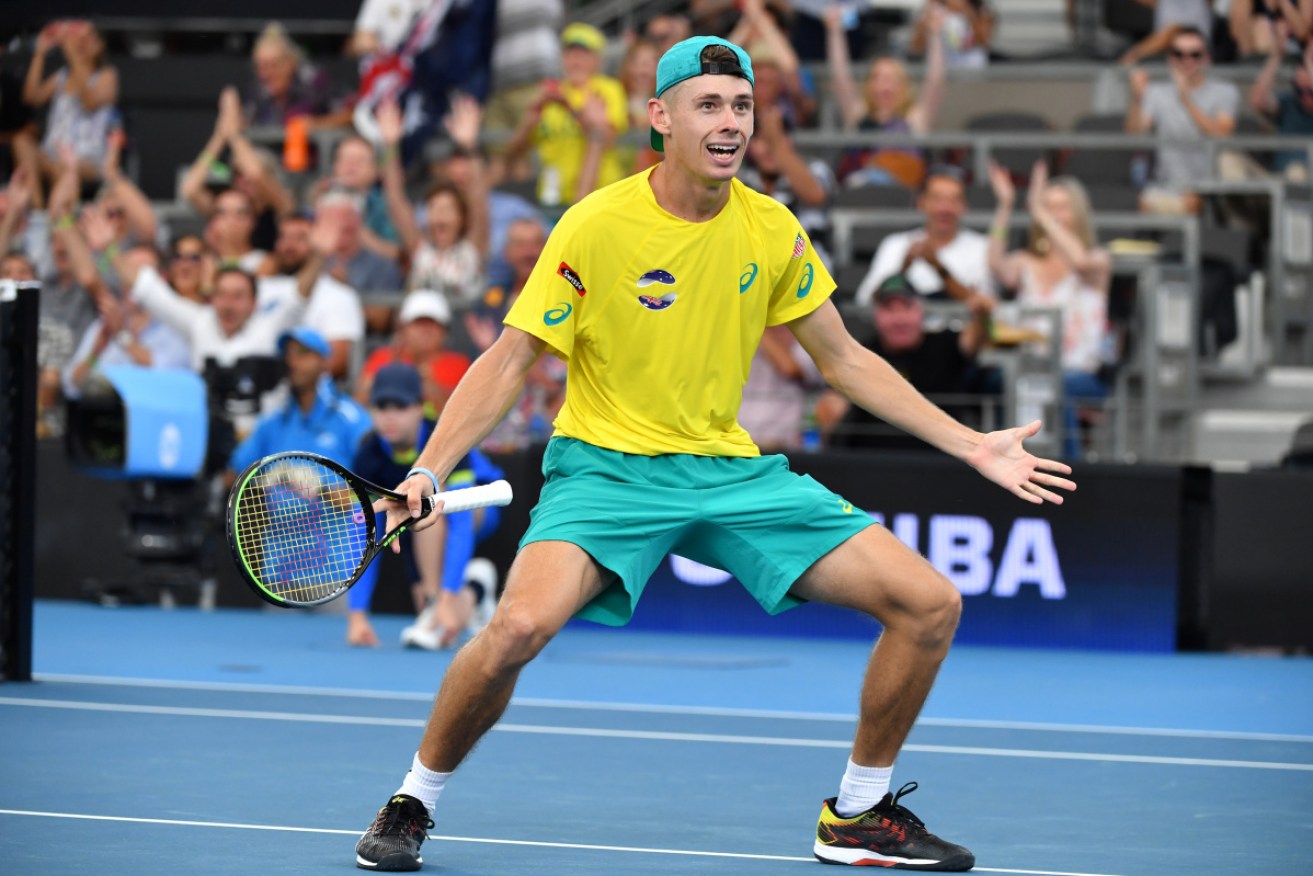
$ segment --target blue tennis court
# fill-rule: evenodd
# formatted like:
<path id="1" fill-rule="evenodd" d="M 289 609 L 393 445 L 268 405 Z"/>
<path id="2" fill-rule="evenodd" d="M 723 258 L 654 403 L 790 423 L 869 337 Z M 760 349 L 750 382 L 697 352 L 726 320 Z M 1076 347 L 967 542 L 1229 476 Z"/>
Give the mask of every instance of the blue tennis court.
<path id="1" fill-rule="evenodd" d="M 0 733 L 5 741 L 0 784 L 0 870 L 5 874 L 354 873 L 353 843 L 409 764 L 434 690 L 450 657 L 389 646 L 371 652 L 346 647 L 341 616 L 274 611 L 104 608 L 78 602 L 37 603 L 33 683 L 0 686 Z M 665 634 L 571 626 L 525 672 L 512 707 L 446 791 L 425 854 L 426 870 L 452 874 L 784 874 L 815 870 L 810 851 L 819 801 L 835 792 L 854 727 L 854 700 L 869 646 L 855 642 Z M 1142 655 L 962 647 L 954 650 L 895 770 L 894 785 L 915 779 L 922 787 L 905 801 L 932 829 L 973 849 L 983 873 L 1160 876 L 1215 873 L 1308 874 L 1313 839 L 1313 660 L 1221 655 Z M 378 618 L 384 642 L 395 642 L 404 618 Z"/>

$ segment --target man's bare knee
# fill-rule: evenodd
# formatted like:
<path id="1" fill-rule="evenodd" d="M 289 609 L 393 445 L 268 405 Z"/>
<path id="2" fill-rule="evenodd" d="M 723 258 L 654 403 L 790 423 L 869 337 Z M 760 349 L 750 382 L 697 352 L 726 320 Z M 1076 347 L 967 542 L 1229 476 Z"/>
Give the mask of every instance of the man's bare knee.
<path id="1" fill-rule="evenodd" d="M 551 640 L 557 631 L 554 625 L 514 602 L 506 602 L 499 607 L 488 627 L 480 635 L 489 639 L 490 651 L 504 668 L 518 668 L 532 661 Z"/>
<path id="2" fill-rule="evenodd" d="M 960 592 L 947 581 L 941 578 L 937 582 L 933 598 L 927 599 L 926 604 L 919 612 L 915 622 L 918 644 L 927 650 L 946 651 L 951 643 L 959 621 L 962 609 L 962 598 Z"/>

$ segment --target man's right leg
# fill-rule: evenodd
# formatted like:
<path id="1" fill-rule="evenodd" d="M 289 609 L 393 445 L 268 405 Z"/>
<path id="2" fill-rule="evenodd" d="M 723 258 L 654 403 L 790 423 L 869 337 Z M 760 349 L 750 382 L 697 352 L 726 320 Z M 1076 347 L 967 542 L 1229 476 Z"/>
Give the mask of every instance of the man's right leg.
<path id="1" fill-rule="evenodd" d="M 431 810 L 446 779 L 503 714 L 521 669 L 536 656 L 573 615 L 603 590 L 603 574 L 588 552 L 569 542 L 547 541 L 528 544 L 519 553 L 509 573 L 505 591 L 490 624 L 457 653 L 441 684 L 411 772 L 398 793 L 385 805 L 357 845 L 357 865 L 368 870 L 417 870 L 423 863 L 418 851 L 427 827 L 432 827 Z"/>

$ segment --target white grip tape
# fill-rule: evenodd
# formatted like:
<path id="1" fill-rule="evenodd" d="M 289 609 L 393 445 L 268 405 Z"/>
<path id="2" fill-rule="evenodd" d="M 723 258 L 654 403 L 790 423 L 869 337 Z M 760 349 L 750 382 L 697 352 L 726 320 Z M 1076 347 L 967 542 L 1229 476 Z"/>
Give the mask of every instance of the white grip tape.
<path id="1" fill-rule="evenodd" d="M 447 514 L 493 506 L 503 506 L 512 502 L 513 494 L 511 485 L 504 479 L 487 484 L 468 488 L 442 492 L 434 496 L 426 497 L 431 506 L 440 500 L 445 503 L 443 513 Z"/>

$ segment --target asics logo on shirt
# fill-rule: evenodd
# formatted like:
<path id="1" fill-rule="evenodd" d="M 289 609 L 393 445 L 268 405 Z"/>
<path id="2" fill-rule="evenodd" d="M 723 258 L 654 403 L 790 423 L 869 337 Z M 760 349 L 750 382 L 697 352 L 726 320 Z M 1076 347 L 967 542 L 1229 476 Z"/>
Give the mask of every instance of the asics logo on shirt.
<path id="1" fill-rule="evenodd" d="M 755 263 L 748 263 L 744 267 L 739 279 L 739 293 L 744 294 L 751 288 L 758 274 L 758 265 Z"/>
<path id="2" fill-rule="evenodd" d="M 572 305 L 568 302 L 560 302 L 557 306 L 547 310 L 544 314 L 544 323 L 549 326 L 554 326 L 562 322 L 569 317 L 572 311 Z"/>
<path id="3" fill-rule="evenodd" d="M 798 285 L 796 294 L 799 299 L 805 298 L 810 292 L 814 281 L 814 268 L 812 263 L 808 262 L 804 267 L 801 278 Z"/>

